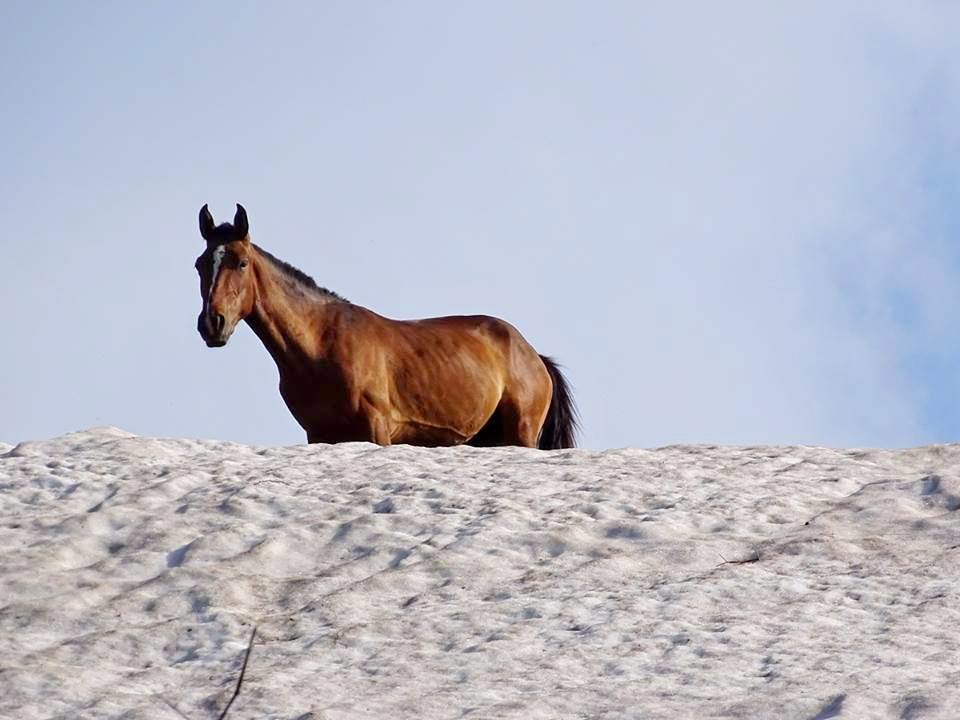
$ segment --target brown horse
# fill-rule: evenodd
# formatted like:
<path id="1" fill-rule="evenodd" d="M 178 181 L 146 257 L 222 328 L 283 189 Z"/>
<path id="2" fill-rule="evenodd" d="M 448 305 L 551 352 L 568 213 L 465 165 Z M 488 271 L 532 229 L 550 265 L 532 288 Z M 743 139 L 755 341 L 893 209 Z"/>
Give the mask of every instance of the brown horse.
<path id="1" fill-rule="evenodd" d="M 203 303 L 197 327 L 208 347 L 223 347 L 240 321 L 245 320 L 267 348 L 279 370 L 281 396 L 311 442 L 371 441 L 383 445 L 402 443 L 418 445 L 516 445 L 546 449 L 574 447 L 578 416 L 567 384 L 553 360 L 539 355 L 510 323 L 488 316 L 453 316 L 411 321 L 392 321 L 318 286 L 312 279 L 251 242 L 246 211 L 238 204 L 233 223 L 215 224 L 206 204 L 199 213 L 200 231 L 208 246 L 196 261 Z"/>

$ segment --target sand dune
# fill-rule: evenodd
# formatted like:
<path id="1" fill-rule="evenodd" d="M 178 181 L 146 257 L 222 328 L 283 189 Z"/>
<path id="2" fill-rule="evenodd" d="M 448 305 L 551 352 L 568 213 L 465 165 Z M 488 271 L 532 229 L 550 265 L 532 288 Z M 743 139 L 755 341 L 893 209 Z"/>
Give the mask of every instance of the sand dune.
<path id="1" fill-rule="evenodd" d="M 218 442 L 137 437 L 116 429 L 100 429 L 0 449 L 0 708 L 3 718 L 217 718 L 232 695 L 253 625 L 258 630 L 246 676 L 229 718 L 798 718 L 957 718 L 960 707 L 960 445 L 895 451 L 679 446 L 655 450 L 571 451 L 381 448 L 365 444 L 260 448 Z"/>

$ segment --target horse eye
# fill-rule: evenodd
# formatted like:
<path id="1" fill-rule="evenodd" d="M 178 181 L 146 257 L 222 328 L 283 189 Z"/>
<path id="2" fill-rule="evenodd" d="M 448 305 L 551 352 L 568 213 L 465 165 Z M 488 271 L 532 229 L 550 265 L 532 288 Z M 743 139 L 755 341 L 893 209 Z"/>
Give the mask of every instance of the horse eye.
<path id="1" fill-rule="evenodd" d="M 248 264 L 249 263 L 245 260 L 241 260 L 239 264 L 239 268 L 242 269 L 246 268 Z"/>

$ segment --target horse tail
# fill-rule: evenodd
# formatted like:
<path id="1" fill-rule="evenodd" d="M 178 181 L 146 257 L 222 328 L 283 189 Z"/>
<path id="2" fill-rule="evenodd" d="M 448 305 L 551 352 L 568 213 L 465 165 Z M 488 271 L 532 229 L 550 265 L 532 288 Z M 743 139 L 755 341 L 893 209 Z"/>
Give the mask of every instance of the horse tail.
<path id="1" fill-rule="evenodd" d="M 552 380 L 553 390 L 550 404 L 546 418 L 543 425 L 538 443 L 539 449 L 559 449 L 575 447 L 576 435 L 579 428 L 579 420 L 578 411 L 569 384 L 561 372 L 559 367 L 551 358 L 541 355 L 542 360 Z"/>

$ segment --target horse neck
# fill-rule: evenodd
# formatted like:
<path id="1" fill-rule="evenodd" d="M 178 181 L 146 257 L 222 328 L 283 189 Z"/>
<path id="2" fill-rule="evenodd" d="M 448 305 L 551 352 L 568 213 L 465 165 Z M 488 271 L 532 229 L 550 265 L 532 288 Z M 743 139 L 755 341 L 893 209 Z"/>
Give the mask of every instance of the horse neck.
<path id="1" fill-rule="evenodd" d="M 281 373 L 296 372 L 309 367 L 318 350 L 322 335 L 326 305 L 334 301 L 300 285 L 296 279 L 288 276 L 268 259 L 258 252 L 253 266 L 256 285 L 256 300 L 253 310 L 245 320 L 262 342 L 275 361 Z"/>

